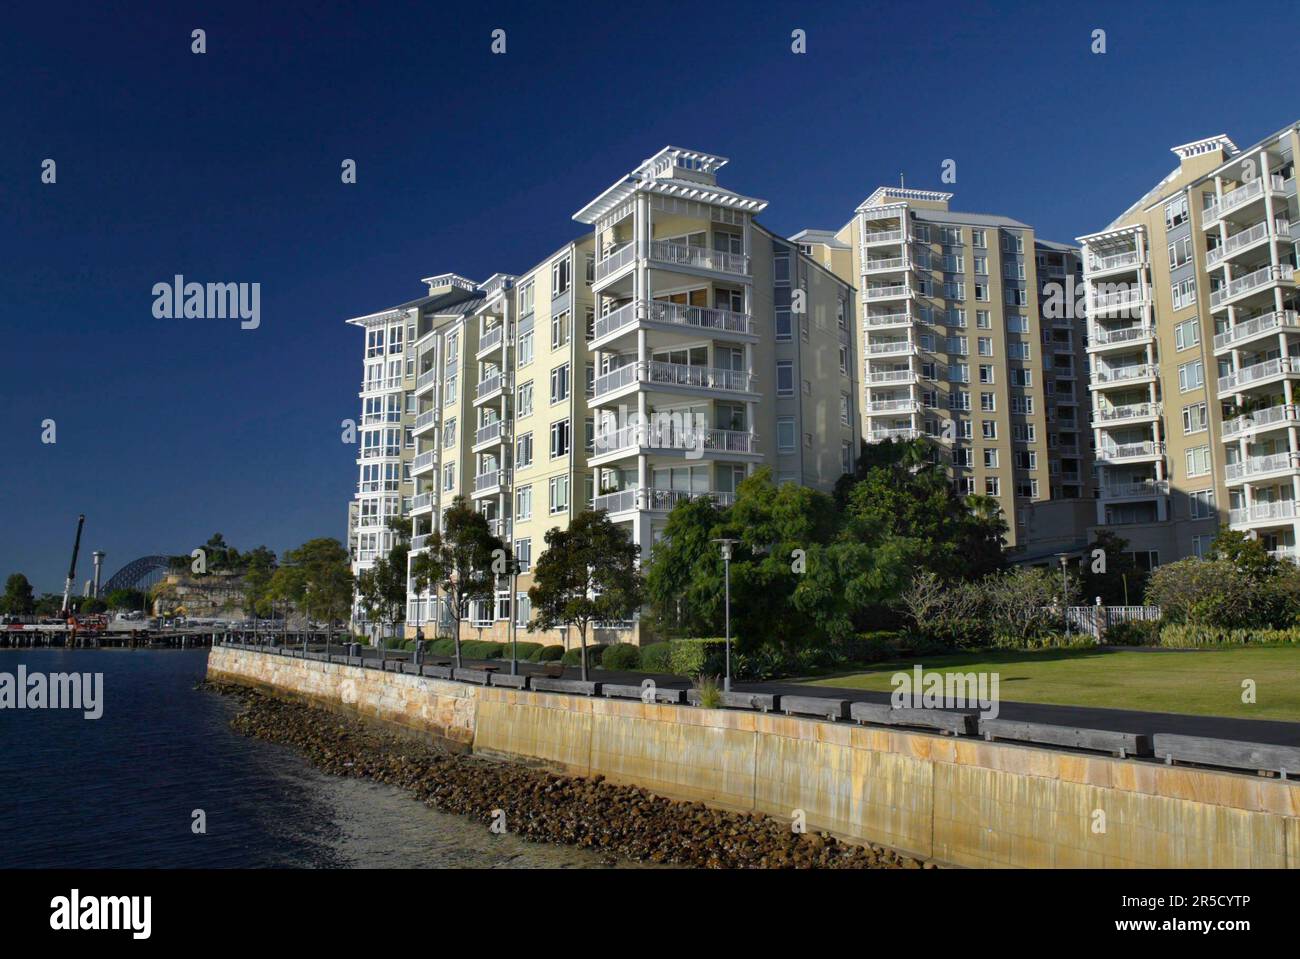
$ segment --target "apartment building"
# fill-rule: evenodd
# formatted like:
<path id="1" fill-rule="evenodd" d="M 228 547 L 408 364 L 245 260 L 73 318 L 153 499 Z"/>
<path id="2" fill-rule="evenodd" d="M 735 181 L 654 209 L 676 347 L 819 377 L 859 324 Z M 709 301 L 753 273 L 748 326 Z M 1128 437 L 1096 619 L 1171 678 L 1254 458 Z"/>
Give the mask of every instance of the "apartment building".
<path id="1" fill-rule="evenodd" d="M 1072 311 L 1045 311 L 1079 275 L 1078 251 L 1074 247 L 1037 240 L 1031 226 L 1006 217 L 956 212 L 948 207 L 953 194 L 883 186 L 872 193 L 840 231 L 804 230 L 792 238 L 809 257 L 856 285 L 861 321 L 853 326 L 856 351 L 862 358 L 861 385 L 856 397 L 866 442 L 923 437 L 935 439 L 935 455 L 949 466 L 961 492 L 995 498 L 1008 522 L 1007 546 L 1026 549 L 1030 507 L 1054 499 L 1084 499 L 1091 494 L 1091 455 L 1082 416 L 1085 362 L 1082 322 Z"/>
<path id="2" fill-rule="evenodd" d="M 1224 135 L 1173 147 L 1179 166 L 1103 230 L 1079 238 L 1084 250 L 1093 415 L 1098 479 L 1096 522 L 1126 539 L 1143 566 L 1202 555 L 1222 524 L 1251 533 L 1277 555 L 1295 558 L 1300 534 L 1300 459 L 1294 391 L 1300 368 L 1292 358 L 1300 345 L 1295 282 L 1297 217 L 1294 163 L 1300 126 L 1293 125 L 1242 151 Z"/>
<path id="3" fill-rule="evenodd" d="M 573 216 L 590 231 L 521 275 L 497 274 L 480 284 L 453 274 L 427 278 L 428 296 L 352 322 L 367 329 L 365 417 L 374 414 L 378 438 L 364 438 L 356 506 L 350 509 L 355 571 L 366 568 L 391 546 L 386 517 L 399 514 L 413 519 L 412 557 L 420 551 L 457 494 L 470 499 L 513 550 L 522 567 L 513 587 L 503 579 L 494 602 L 474 605 L 467 635 L 498 640 L 530 619 L 527 589 L 547 531 L 587 508 L 605 509 L 647 554 L 677 502 L 701 495 L 729 504 L 741 479 L 767 464 L 778 480 L 828 490 L 855 465 L 859 434 L 852 287 L 755 221 L 767 203 L 727 189 L 716 182 L 724 157 L 668 146 L 615 182 Z M 447 621 L 436 597 L 409 591 L 407 628 Z M 635 622 L 602 624 L 598 641 L 635 639 Z"/>

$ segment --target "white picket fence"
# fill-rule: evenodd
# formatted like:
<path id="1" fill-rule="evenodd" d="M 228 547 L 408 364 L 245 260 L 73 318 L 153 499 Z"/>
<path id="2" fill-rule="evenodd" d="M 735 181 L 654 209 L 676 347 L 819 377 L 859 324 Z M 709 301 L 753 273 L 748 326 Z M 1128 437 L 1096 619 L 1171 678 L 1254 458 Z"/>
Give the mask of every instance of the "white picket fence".
<path id="1" fill-rule="evenodd" d="M 1066 613 L 1072 631 L 1090 634 L 1100 641 L 1109 626 L 1126 622 L 1156 621 L 1160 619 L 1161 609 L 1156 606 L 1111 606 L 1093 605 L 1070 607 Z"/>

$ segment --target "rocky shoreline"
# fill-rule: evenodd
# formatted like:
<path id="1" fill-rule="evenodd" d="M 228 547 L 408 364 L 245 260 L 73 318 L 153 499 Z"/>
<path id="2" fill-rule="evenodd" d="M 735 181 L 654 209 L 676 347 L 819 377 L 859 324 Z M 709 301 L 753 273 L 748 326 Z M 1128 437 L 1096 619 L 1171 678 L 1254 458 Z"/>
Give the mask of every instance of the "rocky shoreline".
<path id="1" fill-rule="evenodd" d="M 675 801 L 634 786 L 615 785 L 603 779 L 566 776 L 507 762 L 499 762 L 381 731 L 366 723 L 306 703 L 272 697 L 240 685 L 204 683 L 200 687 L 239 698 L 243 709 L 232 719 L 232 727 L 241 734 L 298 748 L 315 768 L 334 775 L 364 778 L 400 787 L 437 810 L 461 814 L 489 826 L 503 820 L 505 830 L 532 841 L 564 844 L 596 850 L 611 864 L 621 859 L 667 865 L 717 868 L 934 868 L 879 846 L 856 846 L 823 833 L 793 833 L 788 823 L 757 813 L 736 813 L 713 809 L 697 802 Z"/>

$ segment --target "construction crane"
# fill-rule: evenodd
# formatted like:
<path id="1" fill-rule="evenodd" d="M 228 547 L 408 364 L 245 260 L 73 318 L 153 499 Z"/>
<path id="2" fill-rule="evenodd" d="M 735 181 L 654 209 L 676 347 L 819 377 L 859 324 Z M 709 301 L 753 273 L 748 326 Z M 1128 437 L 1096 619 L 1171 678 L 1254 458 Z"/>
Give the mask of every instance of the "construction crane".
<path id="1" fill-rule="evenodd" d="M 80 514 L 75 538 L 70 567 L 66 581 L 62 604 L 61 614 L 66 620 L 71 614 L 71 599 L 76 577 L 76 567 L 80 544 L 85 518 L 84 514 Z"/>

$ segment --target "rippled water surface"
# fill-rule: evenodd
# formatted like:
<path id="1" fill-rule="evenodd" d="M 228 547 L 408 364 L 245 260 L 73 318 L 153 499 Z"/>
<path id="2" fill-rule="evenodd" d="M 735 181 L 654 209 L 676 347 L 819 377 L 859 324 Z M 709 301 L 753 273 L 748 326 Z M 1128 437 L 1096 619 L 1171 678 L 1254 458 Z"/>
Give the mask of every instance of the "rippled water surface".
<path id="1" fill-rule="evenodd" d="M 193 689 L 205 673 L 206 651 L 53 650 L 0 651 L 0 672 L 16 673 L 20 662 L 31 672 L 103 672 L 103 717 L 86 721 L 78 711 L 0 709 L 0 868 L 15 867 L 600 867 L 600 857 L 591 851 L 530 843 L 512 836 L 494 836 L 483 825 L 430 809 L 394 787 L 330 776 L 313 769 L 293 749 L 237 735 L 227 725 L 238 704 L 217 694 Z M 207 834 L 192 833 L 192 814 L 198 808 L 206 813 Z"/>

